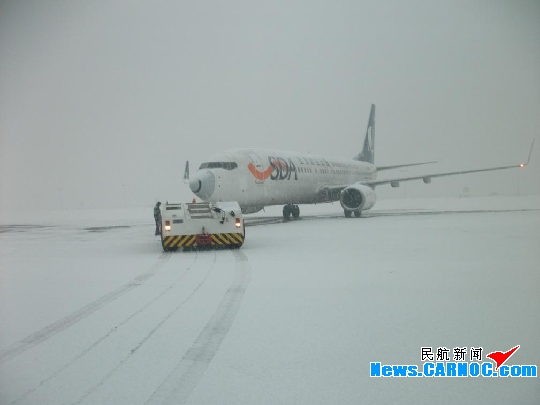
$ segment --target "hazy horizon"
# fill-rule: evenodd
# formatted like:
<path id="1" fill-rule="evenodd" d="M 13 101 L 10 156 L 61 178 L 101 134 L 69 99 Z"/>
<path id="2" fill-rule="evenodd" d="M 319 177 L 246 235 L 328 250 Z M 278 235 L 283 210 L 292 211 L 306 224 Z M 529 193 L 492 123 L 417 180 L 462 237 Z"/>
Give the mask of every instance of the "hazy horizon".
<path id="1" fill-rule="evenodd" d="M 192 172 L 212 154 L 234 147 L 261 147 L 351 157 L 360 150 L 371 103 L 377 104 L 375 164 L 386 165 L 438 159 L 439 164 L 410 169 L 407 173 L 432 173 L 518 163 L 527 158 L 531 141 L 540 134 L 540 3 L 536 1 L 457 1 L 445 3 L 426 1 L 369 1 L 333 2 L 307 1 L 260 3 L 246 1 L 198 3 L 172 1 L 56 2 L 1 2 L 0 12 L 0 210 L 31 209 L 131 207 L 152 205 L 157 199 L 184 201 L 194 196 L 182 179 L 186 159 L 190 161 Z M 398 189 L 377 187 L 378 197 L 458 196 L 466 186 L 472 195 L 509 194 L 540 195 L 540 139 L 538 139 L 528 168 L 432 180 L 431 185 L 413 181 Z"/>

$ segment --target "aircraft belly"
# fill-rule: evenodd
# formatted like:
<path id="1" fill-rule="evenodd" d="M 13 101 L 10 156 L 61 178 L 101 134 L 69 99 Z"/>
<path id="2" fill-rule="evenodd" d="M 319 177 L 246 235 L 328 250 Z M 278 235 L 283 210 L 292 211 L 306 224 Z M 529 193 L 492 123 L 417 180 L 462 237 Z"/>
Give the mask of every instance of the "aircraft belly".
<path id="1" fill-rule="evenodd" d="M 295 180 L 290 180 L 286 181 L 269 181 L 265 182 L 264 193 L 259 200 L 258 198 L 256 203 L 263 205 L 270 205 L 293 204 L 307 203 L 313 201 L 315 194 L 315 188 L 311 182 Z"/>

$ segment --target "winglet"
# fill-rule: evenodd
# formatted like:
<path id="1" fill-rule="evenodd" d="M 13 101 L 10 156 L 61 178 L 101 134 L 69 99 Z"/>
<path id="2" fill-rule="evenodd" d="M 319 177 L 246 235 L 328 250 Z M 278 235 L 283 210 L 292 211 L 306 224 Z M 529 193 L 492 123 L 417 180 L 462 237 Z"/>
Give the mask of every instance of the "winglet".
<path id="1" fill-rule="evenodd" d="M 524 165 L 525 166 L 529 164 L 533 148 L 534 144 L 534 140 L 536 139 L 533 138 L 530 149 L 527 161 Z"/>
<path id="2" fill-rule="evenodd" d="M 184 182 L 190 181 L 189 180 L 189 161 L 186 161 L 184 176 L 183 178 Z"/>

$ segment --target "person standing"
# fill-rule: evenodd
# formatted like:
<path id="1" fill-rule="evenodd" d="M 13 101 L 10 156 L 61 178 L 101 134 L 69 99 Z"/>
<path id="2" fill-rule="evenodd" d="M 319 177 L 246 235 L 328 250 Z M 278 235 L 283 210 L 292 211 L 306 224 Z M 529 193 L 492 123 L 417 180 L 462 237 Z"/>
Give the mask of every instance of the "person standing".
<path id="1" fill-rule="evenodd" d="M 161 216 L 161 212 L 160 208 L 161 202 L 158 201 L 154 207 L 154 217 L 156 225 L 155 235 L 160 235 L 161 223 L 162 218 Z"/>

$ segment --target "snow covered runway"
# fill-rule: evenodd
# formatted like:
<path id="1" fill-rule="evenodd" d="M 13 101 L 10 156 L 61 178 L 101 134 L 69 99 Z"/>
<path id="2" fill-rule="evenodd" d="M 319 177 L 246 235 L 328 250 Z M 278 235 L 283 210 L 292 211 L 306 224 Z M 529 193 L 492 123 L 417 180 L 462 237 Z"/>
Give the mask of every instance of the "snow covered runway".
<path id="1" fill-rule="evenodd" d="M 3 217 L 0 223 L 0 400 L 1 404 L 159 403 L 539 403 L 540 389 L 539 379 L 497 378 L 369 378 L 369 361 L 380 361 L 386 364 L 420 364 L 420 347 L 484 347 L 485 353 L 521 345 L 511 364 L 540 364 L 537 346 L 540 333 L 540 250 L 540 200 L 536 198 L 492 199 L 429 200 L 381 202 L 366 219 L 344 219 L 335 204 L 303 208 L 304 220 L 247 227 L 246 244 L 239 250 L 163 253 L 145 211 L 126 211 L 112 219 L 104 213 L 72 212 L 58 217 L 42 214 Z M 278 210 L 271 209 L 250 221 L 261 223 L 280 222 Z"/>

